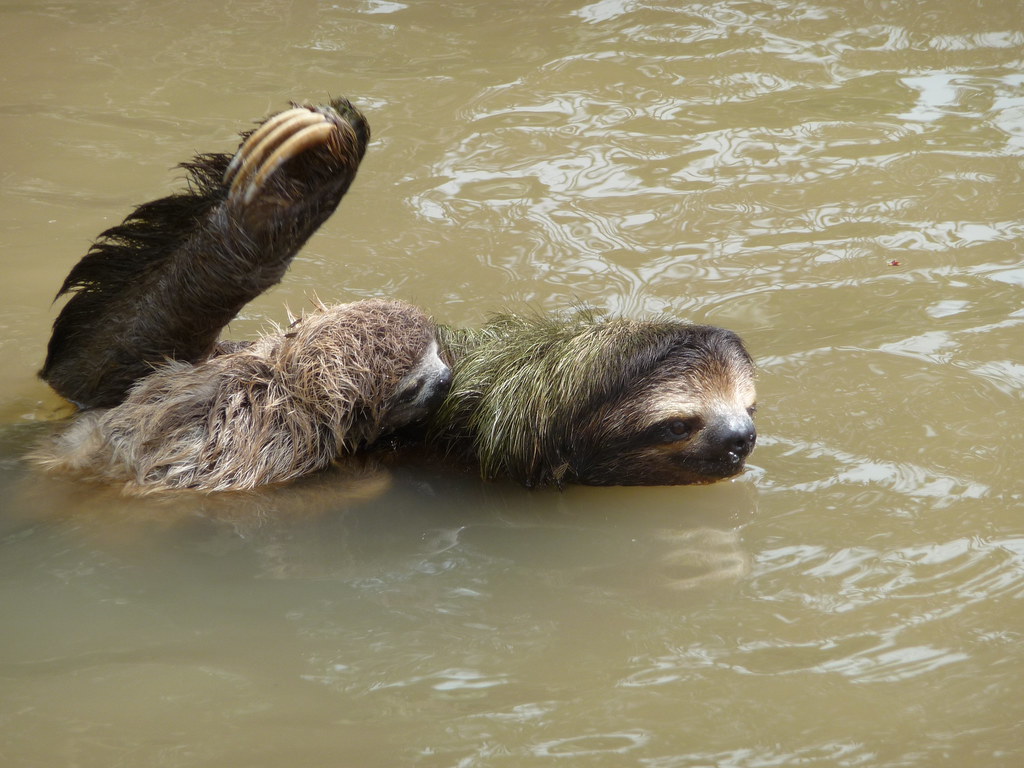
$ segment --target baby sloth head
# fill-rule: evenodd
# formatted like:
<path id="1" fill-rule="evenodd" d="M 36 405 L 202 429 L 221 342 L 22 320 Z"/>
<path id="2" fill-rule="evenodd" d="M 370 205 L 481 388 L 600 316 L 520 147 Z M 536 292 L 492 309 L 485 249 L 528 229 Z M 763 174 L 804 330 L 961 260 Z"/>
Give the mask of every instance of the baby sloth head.
<path id="1" fill-rule="evenodd" d="M 423 419 L 437 407 L 447 392 L 451 379 L 450 369 L 439 357 L 434 324 L 423 312 L 409 304 L 395 300 L 371 299 L 344 305 L 325 307 L 297 323 L 278 352 L 278 368 L 288 379 L 287 388 L 291 397 L 302 402 L 352 450 L 372 443 L 380 437 Z"/>
<path id="2" fill-rule="evenodd" d="M 447 393 L 451 382 L 451 369 L 439 356 L 439 346 L 435 337 L 431 336 L 411 370 L 400 379 L 392 395 L 385 401 L 380 427 L 381 435 L 390 434 L 407 426 L 424 421 L 440 404 Z"/>

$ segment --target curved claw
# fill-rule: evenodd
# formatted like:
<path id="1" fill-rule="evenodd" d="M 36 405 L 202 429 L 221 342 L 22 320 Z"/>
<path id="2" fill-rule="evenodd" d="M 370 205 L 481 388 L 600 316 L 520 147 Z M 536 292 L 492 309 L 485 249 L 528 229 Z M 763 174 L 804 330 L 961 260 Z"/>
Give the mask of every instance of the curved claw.
<path id="1" fill-rule="evenodd" d="M 225 184 L 230 181 L 231 187 L 230 195 L 235 195 L 245 186 L 248 180 L 263 162 L 265 157 L 297 131 L 301 133 L 306 127 L 327 125 L 327 119 L 323 114 L 305 109 L 291 110 L 281 115 L 291 114 L 264 132 L 265 124 L 257 132 L 248 138 L 236 155 L 225 174 Z"/>
<path id="2" fill-rule="evenodd" d="M 273 174 L 284 162 L 309 148 L 323 143 L 331 134 L 336 132 L 337 128 L 332 122 L 325 122 L 309 125 L 295 133 L 277 147 L 262 165 L 254 179 L 250 182 L 244 197 L 245 202 L 249 203 L 269 176 Z"/>
<path id="3" fill-rule="evenodd" d="M 224 174 L 223 180 L 225 184 L 229 183 L 247 156 L 244 150 L 248 147 L 255 147 L 264 137 L 283 123 L 295 117 L 303 115 L 312 111 L 304 107 L 293 107 L 270 117 L 248 136 L 239 150 L 232 159 Z"/>

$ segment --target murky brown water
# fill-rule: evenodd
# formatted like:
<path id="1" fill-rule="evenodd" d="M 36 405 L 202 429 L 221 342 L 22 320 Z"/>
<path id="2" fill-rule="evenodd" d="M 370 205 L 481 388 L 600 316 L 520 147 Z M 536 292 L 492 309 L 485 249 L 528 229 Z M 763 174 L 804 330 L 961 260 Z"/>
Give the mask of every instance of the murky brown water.
<path id="1" fill-rule="evenodd" d="M 6 766 L 732 766 L 1018 766 L 1024 763 L 1024 483 L 1020 466 L 1024 377 L 1024 6 L 1019 0 L 888 2 L 647 2 L 643 0 L 281 2 L 137 2 L 24 3 L 0 7 L 0 353 L 0 761 Z M 728 326 L 742 333 L 761 365 L 760 445 L 744 478 L 712 487 L 535 492 L 407 467 L 387 479 L 332 476 L 246 498 L 139 500 L 30 473 L 18 458 L 59 403 L 36 378 L 60 280 L 95 235 L 138 203 L 174 188 L 173 166 L 196 151 L 231 150 L 235 131 L 290 100 L 348 94 L 368 112 L 376 138 L 353 192 L 279 288 L 254 304 L 231 330 L 243 338 L 315 292 L 339 301 L 385 293 L 418 302 L 449 323 L 476 323 L 491 310 L 527 305 L 552 310 L 580 301 L 631 315 L 661 313 Z"/>

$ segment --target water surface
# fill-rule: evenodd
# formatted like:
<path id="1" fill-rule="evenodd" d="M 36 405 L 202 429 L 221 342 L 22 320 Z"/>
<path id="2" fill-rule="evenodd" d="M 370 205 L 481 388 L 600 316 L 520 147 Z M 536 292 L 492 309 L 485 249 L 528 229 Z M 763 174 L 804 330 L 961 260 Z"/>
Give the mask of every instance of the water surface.
<path id="1" fill-rule="evenodd" d="M 1024 482 L 1021 478 L 1024 294 L 1024 5 L 1013 2 L 678 2 L 555 0 L 547 2 L 137 2 L 12 4 L 0 9 L 0 260 L 0 495 L 0 758 L 6 766 L 551 766 L 1019 766 L 1024 758 Z M 352 468 L 252 496 L 129 500 L 107 489 L 37 475 L 20 456 L 63 406 L 37 378 L 59 283 L 95 236 L 138 204 L 180 186 L 176 164 L 197 151 L 231 151 L 237 131 L 294 100 L 350 95 L 368 114 L 375 138 L 351 195 L 299 258 L 283 284 L 247 308 L 229 331 L 244 339 L 318 295 L 333 302 L 386 294 L 417 302 L 446 322 L 469 325 L 505 308 L 563 309 L 580 302 L 627 316 L 667 316 L 728 326 L 742 335 L 760 364 L 759 445 L 743 477 L 710 487 L 533 491 L 411 465 L 384 476 Z"/>

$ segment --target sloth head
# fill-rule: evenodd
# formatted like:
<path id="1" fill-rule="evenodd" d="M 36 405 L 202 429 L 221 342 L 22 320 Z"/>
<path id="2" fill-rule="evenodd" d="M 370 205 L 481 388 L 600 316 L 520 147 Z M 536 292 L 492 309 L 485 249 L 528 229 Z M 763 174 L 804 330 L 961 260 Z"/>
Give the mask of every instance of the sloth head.
<path id="1" fill-rule="evenodd" d="M 399 381 L 390 397 L 385 401 L 380 431 L 382 435 L 390 434 L 404 427 L 421 422 L 439 406 L 449 388 L 451 381 L 451 368 L 440 358 L 438 341 L 431 337 L 421 351 L 419 358 L 410 370 Z"/>
<path id="2" fill-rule="evenodd" d="M 667 485 L 711 482 L 740 473 L 757 437 L 752 418 L 756 398 L 754 364 L 736 334 L 720 328 L 672 322 L 641 322 L 622 319 L 601 320 L 585 311 L 571 319 L 501 316 L 474 333 L 443 330 L 443 342 L 454 362 L 452 390 L 434 420 L 435 430 L 450 446 L 461 447 L 478 462 L 485 477 L 509 477 L 528 485 L 579 483 L 595 485 Z"/>
<path id="3" fill-rule="evenodd" d="M 709 326 L 683 326 L 667 351 L 651 370 L 635 379 L 619 392 L 608 391 L 608 399 L 583 417 L 567 442 L 572 459 L 570 468 L 577 481 L 588 484 L 663 485 L 713 482 L 740 473 L 756 441 L 756 430 L 752 418 L 756 401 L 753 364 L 739 338 L 731 331 Z"/>
<path id="4" fill-rule="evenodd" d="M 371 299 L 343 305 L 324 307 L 298 321 L 271 357 L 288 394 L 348 446 L 350 450 L 373 443 L 378 438 L 426 418 L 438 406 L 448 390 L 452 374 L 447 364 L 441 360 L 433 322 L 418 308 L 397 300 Z"/>

